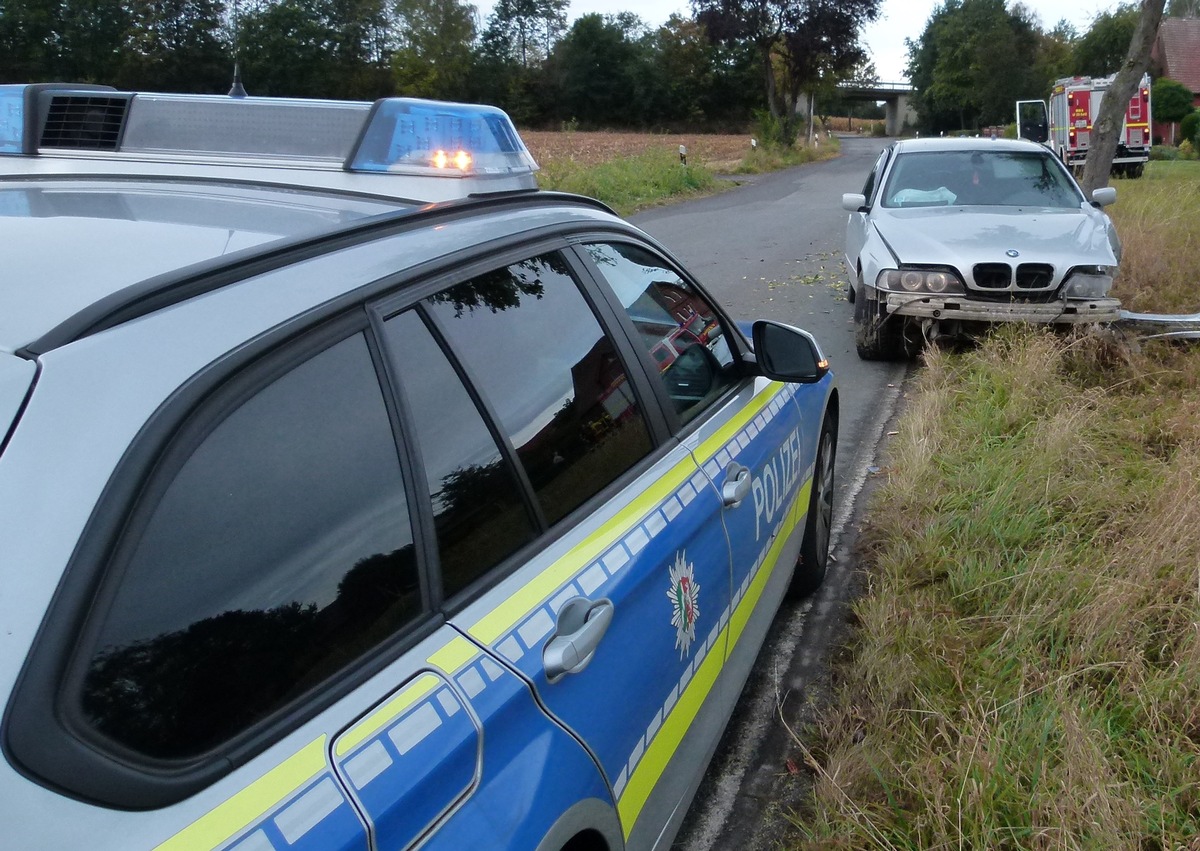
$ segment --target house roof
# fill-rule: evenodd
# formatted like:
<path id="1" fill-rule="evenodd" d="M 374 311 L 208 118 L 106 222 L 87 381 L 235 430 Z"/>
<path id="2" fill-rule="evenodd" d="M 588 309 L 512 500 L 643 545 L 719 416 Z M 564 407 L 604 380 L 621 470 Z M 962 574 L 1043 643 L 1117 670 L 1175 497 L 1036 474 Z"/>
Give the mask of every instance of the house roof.
<path id="1" fill-rule="evenodd" d="M 1163 75 L 1186 86 L 1194 93 L 1200 93 L 1200 18 L 1171 18 L 1162 19 L 1155 47 L 1155 53 L 1163 69 Z"/>

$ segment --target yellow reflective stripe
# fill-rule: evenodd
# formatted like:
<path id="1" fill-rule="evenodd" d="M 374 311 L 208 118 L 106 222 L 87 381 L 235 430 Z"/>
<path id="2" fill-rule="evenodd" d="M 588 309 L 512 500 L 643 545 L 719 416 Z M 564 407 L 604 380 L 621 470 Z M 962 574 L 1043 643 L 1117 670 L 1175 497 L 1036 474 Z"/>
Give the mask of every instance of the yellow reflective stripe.
<path id="1" fill-rule="evenodd" d="M 493 643 L 591 561 L 601 554 L 696 471 L 694 462 L 688 458 L 680 462 L 653 483 L 608 521 L 502 602 L 487 613 L 467 630 L 473 637 L 485 644 Z"/>
<path id="2" fill-rule="evenodd" d="M 629 779 L 618 802 L 618 811 L 626 840 L 630 835 L 634 825 L 651 793 L 659 781 L 715 683 L 724 660 L 719 652 L 710 652 L 650 744 Z M 731 653 L 741 635 L 777 565 L 780 553 L 795 524 L 793 523 L 780 530 L 753 582 L 731 617 L 729 626 L 720 634 L 714 648 L 728 641 L 727 653 Z M 807 505 L 812 483 L 811 476 L 797 495 L 797 503 Z M 797 516 L 790 509 L 789 516 Z"/>
<path id="3" fill-rule="evenodd" d="M 811 477 L 800 490 L 789 515 L 796 518 L 778 533 L 763 565 L 771 564 L 771 570 L 760 569 L 730 620 L 730 645 L 735 646 L 760 599 L 768 580 L 772 574 L 782 548 L 792 531 L 800 521 L 795 514 L 795 505 L 802 504 L 807 506 L 812 484 Z"/>
<path id="4" fill-rule="evenodd" d="M 712 688 L 725 660 L 718 649 L 722 642 L 718 641 L 701 664 L 700 669 L 692 679 L 664 724 L 646 750 L 628 782 L 618 803 L 618 813 L 627 840 L 640 812 Z"/>
<path id="5" fill-rule="evenodd" d="M 326 736 L 322 735 L 248 786 L 157 847 L 154 851 L 195 851 L 215 848 L 234 837 L 270 811 L 326 769 Z"/>
<path id="6" fill-rule="evenodd" d="M 443 647 L 429 656 L 427 661 L 447 674 L 452 675 L 462 667 L 478 653 L 477 647 L 465 638 L 456 635 Z"/>
<path id="7" fill-rule="evenodd" d="M 700 445 L 694 452 L 698 463 L 702 466 L 710 458 L 715 455 L 764 408 L 783 390 L 784 384 L 773 382 L 747 405 Z"/>
<path id="8" fill-rule="evenodd" d="M 335 755 L 340 758 L 372 736 L 400 714 L 426 695 L 442 682 L 440 678 L 430 673 L 425 673 L 369 715 L 359 724 L 349 730 L 336 740 L 334 748 Z"/>

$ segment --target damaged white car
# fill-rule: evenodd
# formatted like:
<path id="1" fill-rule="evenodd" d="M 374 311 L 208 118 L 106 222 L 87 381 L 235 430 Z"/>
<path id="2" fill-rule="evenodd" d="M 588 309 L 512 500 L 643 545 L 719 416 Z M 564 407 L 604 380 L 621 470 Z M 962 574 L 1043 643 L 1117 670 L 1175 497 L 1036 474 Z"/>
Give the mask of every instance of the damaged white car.
<path id="1" fill-rule="evenodd" d="M 846 234 L 846 262 L 853 281 L 850 297 L 854 304 L 858 356 L 868 360 L 895 360 L 913 356 L 926 341 L 972 338 L 994 323 L 1015 321 L 1061 325 L 1116 321 L 1120 302 L 1109 295 L 1122 250 L 1113 224 L 1102 208 L 1116 201 L 1116 189 L 1096 189 L 1088 200 L 1069 172 L 1049 150 L 1033 142 L 984 139 L 898 140 L 880 154 L 861 193 L 844 194 L 841 205 L 849 212 Z"/>

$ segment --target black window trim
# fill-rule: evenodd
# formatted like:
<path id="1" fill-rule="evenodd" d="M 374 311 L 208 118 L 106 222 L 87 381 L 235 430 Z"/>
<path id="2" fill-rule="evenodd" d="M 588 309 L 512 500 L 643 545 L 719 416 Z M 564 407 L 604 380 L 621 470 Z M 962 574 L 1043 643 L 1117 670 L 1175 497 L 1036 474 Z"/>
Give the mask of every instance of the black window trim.
<path id="1" fill-rule="evenodd" d="M 894 143 L 883 149 L 872 168 L 868 176 L 871 191 L 866 196 L 866 206 L 871 207 L 881 191 L 883 179 L 892 158 Z"/>
<path id="2" fill-rule="evenodd" d="M 409 307 L 424 325 L 443 354 L 479 413 L 486 428 L 515 482 L 533 532 L 529 543 L 536 541 L 546 532 L 547 524 L 544 515 L 534 499 L 532 487 L 511 443 L 498 427 L 498 418 L 491 406 L 479 393 L 469 370 L 449 345 L 440 325 L 420 303 Z M 417 445 L 415 427 L 411 432 L 414 436 L 412 449 L 414 453 L 413 461 L 423 497 L 420 503 L 423 524 L 427 521 L 432 533 L 427 554 L 430 570 L 438 580 L 435 584 L 439 607 L 444 606 L 445 601 L 437 542 L 436 523 L 430 497 L 429 478 Z M 404 400 L 404 408 L 411 409 L 402 380 L 392 376 L 393 393 Z M 401 311 L 388 315 L 389 320 L 407 311 Z M 477 583 L 478 578 L 468 586 Z"/>
<path id="3" fill-rule="evenodd" d="M 175 391 L 146 422 L 114 469 L 68 563 L 16 683 L 3 722 L 3 746 L 10 763 L 26 777 L 70 797 L 112 808 L 135 810 L 153 809 L 173 804 L 209 786 L 354 690 L 446 622 L 436 610 L 425 609 L 413 624 L 212 751 L 186 760 L 161 760 L 138 754 L 90 728 L 78 706 L 80 671 L 94 649 L 97 624 L 89 622 L 92 611 L 104 605 L 119 584 L 130 544 L 138 539 L 152 510 L 153 495 L 167 485 L 200 442 L 242 402 L 274 379 L 335 344 L 361 332 L 373 348 L 367 313 L 360 307 L 318 324 L 297 328 L 293 321 L 221 357 Z M 412 470 L 398 433 L 391 390 L 380 371 L 375 351 L 372 360 L 389 415 L 410 511 L 415 503 Z M 424 604 L 428 579 L 421 555 L 424 545 L 419 526 L 412 524 Z"/>
<path id="4" fill-rule="evenodd" d="M 601 327 L 609 335 L 625 365 L 649 429 L 653 451 L 672 440 L 675 429 L 665 409 L 670 410 L 670 401 L 657 393 L 656 384 L 633 365 L 642 364 L 640 348 L 628 336 L 622 307 L 617 303 L 615 311 L 610 286 L 595 275 L 587 261 L 582 260 L 574 246 L 579 241 L 578 232 L 596 233 L 595 222 L 581 222 L 567 228 L 550 226 L 527 234 L 520 240 L 511 239 L 487 252 L 474 253 L 466 260 L 448 269 L 445 263 L 423 268 L 400 288 L 393 288 L 368 302 L 368 309 L 382 321 L 418 304 L 433 295 L 481 274 L 545 253 L 560 252 L 568 263 L 577 286 Z M 641 245 L 645 244 L 624 230 L 613 230 L 626 241 Z M 728 326 L 736 329 L 722 313 Z M 739 333 L 738 342 L 745 345 Z"/>
<path id="5" fill-rule="evenodd" d="M 540 537 L 550 526 L 535 495 L 534 490 L 516 448 L 501 426 L 499 415 L 489 397 L 480 391 L 481 382 L 475 372 L 464 360 L 451 343 L 444 324 L 421 302 L 415 309 L 465 389 L 472 402 L 481 415 L 485 426 L 497 446 L 506 465 L 518 484 L 522 501 L 533 524 L 536 537 Z"/>
<path id="6" fill-rule="evenodd" d="M 682 441 L 692 435 L 743 388 L 748 375 L 757 373 L 746 364 L 745 355 L 750 349 L 739 328 L 728 316 L 717 300 L 713 299 L 706 290 L 677 264 L 669 260 L 667 253 L 650 242 L 632 238 L 624 234 L 592 233 L 573 240 L 573 249 L 578 260 L 588 271 L 595 285 L 603 295 L 628 346 L 632 349 L 644 378 L 655 395 L 673 436 Z M 722 323 L 728 336 L 738 378 L 685 425 L 681 422 L 651 356 L 639 342 L 640 336 L 627 312 L 595 263 L 588 254 L 584 246 L 600 242 L 620 242 L 647 250 L 704 298 Z"/>
<path id="7" fill-rule="evenodd" d="M 551 527 L 542 524 L 540 534 L 442 604 L 441 612 L 449 619 L 501 583 L 532 558 L 577 527 L 588 515 L 670 454 L 680 441 L 672 434 L 662 398 L 645 372 L 640 354 L 611 303 L 608 284 L 599 285 L 572 245 L 577 231 L 596 232 L 596 223 L 587 222 L 571 228 L 551 227 L 527 239 L 511 242 L 504 250 L 477 257 L 452 269 L 439 268 L 397 291 L 388 292 L 367 305 L 375 321 L 382 322 L 420 304 L 429 297 L 476 276 L 542 254 L 558 251 L 566 258 L 578 288 L 602 328 L 618 349 L 648 427 L 651 448 L 647 455 Z M 487 426 L 502 444 L 511 444 L 493 416 Z M 522 470 L 520 480 L 526 491 L 524 498 L 536 505 L 536 496 Z M 412 461 L 423 482 L 426 476 L 414 442 Z M 614 230 L 607 235 L 619 234 L 635 244 L 644 244 L 624 230 Z M 430 514 L 428 521 L 432 530 L 432 508 L 426 506 L 428 491 L 423 491 L 421 507 Z M 465 382 L 474 400 L 474 392 L 470 382 Z M 436 551 L 436 536 L 428 542 Z M 380 337 L 383 350 L 388 349 Z"/>

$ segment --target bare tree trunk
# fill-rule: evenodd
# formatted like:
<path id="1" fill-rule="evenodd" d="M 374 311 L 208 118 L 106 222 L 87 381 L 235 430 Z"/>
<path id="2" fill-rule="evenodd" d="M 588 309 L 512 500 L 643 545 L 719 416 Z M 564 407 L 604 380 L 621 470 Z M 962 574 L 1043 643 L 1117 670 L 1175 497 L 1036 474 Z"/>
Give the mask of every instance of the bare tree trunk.
<path id="1" fill-rule="evenodd" d="M 770 114 L 777 119 L 781 117 L 778 101 L 775 77 L 773 66 L 771 61 L 770 48 L 764 52 L 765 83 L 768 107 Z"/>
<path id="2" fill-rule="evenodd" d="M 1090 198 L 1093 190 L 1107 185 L 1128 105 L 1148 66 L 1151 52 L 1163 14 L 1165 0 L 1141 0 L 1138 21 L 1124 62 L 1102 99 L 1098 117 L 1095 122 L 1081 182 L 1086 196 Z"/>

